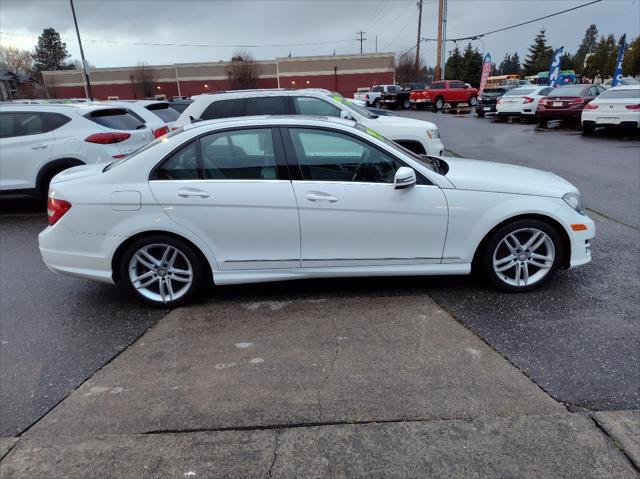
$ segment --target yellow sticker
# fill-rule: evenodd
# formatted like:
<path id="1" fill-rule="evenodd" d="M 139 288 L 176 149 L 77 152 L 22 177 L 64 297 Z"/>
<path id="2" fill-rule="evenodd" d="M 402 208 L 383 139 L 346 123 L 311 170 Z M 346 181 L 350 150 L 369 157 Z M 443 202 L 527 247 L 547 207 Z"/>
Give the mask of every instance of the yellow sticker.
<path id="1" fill-rule="evenodd" d="M 366 131 L 366 133 L 382 141 L 386 140 L 385 139 L 383 136 L 374 130 L 367 128 Z"/>

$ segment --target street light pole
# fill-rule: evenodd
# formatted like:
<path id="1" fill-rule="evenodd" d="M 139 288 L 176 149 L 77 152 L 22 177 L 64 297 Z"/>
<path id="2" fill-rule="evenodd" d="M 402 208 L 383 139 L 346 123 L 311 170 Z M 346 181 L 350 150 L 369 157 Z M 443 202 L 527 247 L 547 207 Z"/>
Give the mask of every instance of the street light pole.
<path id="1" fill-rule="evenodd" d="M 91 101 L 93 101 L 92 91 L 89 76 L 87 72 L 86 64 L 78 26 L 76 15 L 74 7 L 73 0 L 70 0 L 70 3 L 74 22 L 78 40 L 79 45 L 82 64 L 83 72 L 85 83 L 85 93 L 87 98 Z"/>

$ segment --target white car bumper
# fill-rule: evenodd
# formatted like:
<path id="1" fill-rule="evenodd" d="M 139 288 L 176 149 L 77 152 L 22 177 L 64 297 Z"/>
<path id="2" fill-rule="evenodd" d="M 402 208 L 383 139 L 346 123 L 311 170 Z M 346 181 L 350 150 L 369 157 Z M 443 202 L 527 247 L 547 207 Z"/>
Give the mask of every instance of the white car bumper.
<path id="1" fill-rule="evenodd" d="M 597 125 L 623 125 L 640 127 L 640 111 L 629 110 L 628 112 L 619 112 L 609 113 L 604 110 L 596 109 L 594 110 L 584 110 L 582 113 L 582 123 Z"/>
<path id="2" fill-rule="evenodd" d="M 591 241 L 595 236 L 595 223 L 589 216 L 580 214 L 565 204 L 556 213 L 561 220 L 568 234 L 570 243 L 571 253 L 568 264 L 570 269 L 589 263 L 592 259 L 591 252 Z"/>

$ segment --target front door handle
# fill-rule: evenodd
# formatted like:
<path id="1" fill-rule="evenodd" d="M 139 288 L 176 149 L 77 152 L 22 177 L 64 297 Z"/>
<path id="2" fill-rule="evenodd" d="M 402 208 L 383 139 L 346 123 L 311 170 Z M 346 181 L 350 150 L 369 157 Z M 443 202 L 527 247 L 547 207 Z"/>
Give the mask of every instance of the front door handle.
<path id="1" fill-rule="evenodd" d="M 311 191 L 305 194 L 306 199 L 313 202 L 320 201 L 325 201 L 333 203 L 338 201 L 337 198 L 327 193 L 315 191 Z"/>
<path id="2" fill-rule="evenodd" d="M 182 197 L 183 198 L 194 197 L 207 198 L 211 195 L 205 191 L 199 189 L 193 188 L 182 188 L 178 190 L 178 196 Z"/>
<path id="3" fill-rule="evenodd" d="M 31 149 L 37 150 L 49 148 L 47 144 L 39 144 L 31 147 Z"/>

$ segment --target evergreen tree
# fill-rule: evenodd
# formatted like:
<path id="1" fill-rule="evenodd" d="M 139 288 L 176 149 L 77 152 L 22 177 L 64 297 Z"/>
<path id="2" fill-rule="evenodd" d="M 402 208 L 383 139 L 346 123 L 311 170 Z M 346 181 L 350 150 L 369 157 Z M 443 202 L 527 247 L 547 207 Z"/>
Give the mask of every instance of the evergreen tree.
<path id="1" fill-rule="evenodd" d="M 543 28 L 535 38 L 533 43 L 529 48 L 529 53 L 525 59 L 524 70 L 525 75 L 533 75 L 543 71 L 548 71 L 553 53 L 552 48 L 547 45 L 545 30 Z"/>
<path id="2" fill-rule="evenodd" d="M 514 53 L 511 58 L 511 66 L 514 74 L 520 74 L 522 69 L 522 68 L 519 56 L 517 52 L 514 52 Z"/>
<path id="3" fill-rule="evenodd" d="M 457 79 L 461 79 L 462 71 L 463 57 L 457 45 L 450 54 L 448 59 L 445 65 L 445 80 Z"/>
<path id="4" fill-rule="evenodd" d="M 520 74 L 521 68 L 520 61 L 519 57 L 517 53 L 512 54 L 506 53 L 504 58 L 500 65 L 499 69 L 500 75 L 515 74 Z"/>
<path id="5" fill-rule="evenodd" d="M 597 45 L 594 53 L 587 58 L 584 73 L 587 77 L 592 78 L 599 74 L 604 79 L 612 77 L 615 67 L 618 50 L 618 45 L 613 35 L 609 35 L 606 37 L 601 37 Z"/>
<path id="6" fill-rule="evenodd" d="M 626 76 L 634 76 L 640 74 L 640 36 L 638 36 L 629 44 L 625 52 L 623 62 L 623 74 Z"/>
<path id="7" fill-rule="evenodd" d="M 70 56 L 66 48 L 66 44 L 62 41 L 58 32 L 54 28 L 49 28 L 44 30 L 42 34 L 38 37 L 38 41 L 35 47 L 35 52 L 32 56 L 34 61 L 33 70 L 35 74 L 39 77 L 42 71 L 49 71 L 73 69 L 75 66 L 67 64 L 66 59 Z"/>
<path id="8" fill-rule="evenodd" d="M 587 28 L 583 39 L 574 57 L 574 69 L 579 73 L 583 73 L 585 65 L 585 61 L 588 55 L 595 53 L 598 42 L 598 29 L 594 23 Z"/>
<path id="9" fill-rule="evenodd" d="M 562 54 L 561 58 L 561 62 L 560 66 L 561 70 L 574 70 L 574 72 L 576 68 L 575 61 L 575 56 L 568 52 L 566 52 Z"/>
<path id="10" fill-rule="evenodd" d="M 462 56 L 462 68 L 461 75 L 458 79 L 477 88 L 479 85 L 481 76 L 483 59 L 481 53 L 476 49 L 472 45 L 469 41 Z"/>

